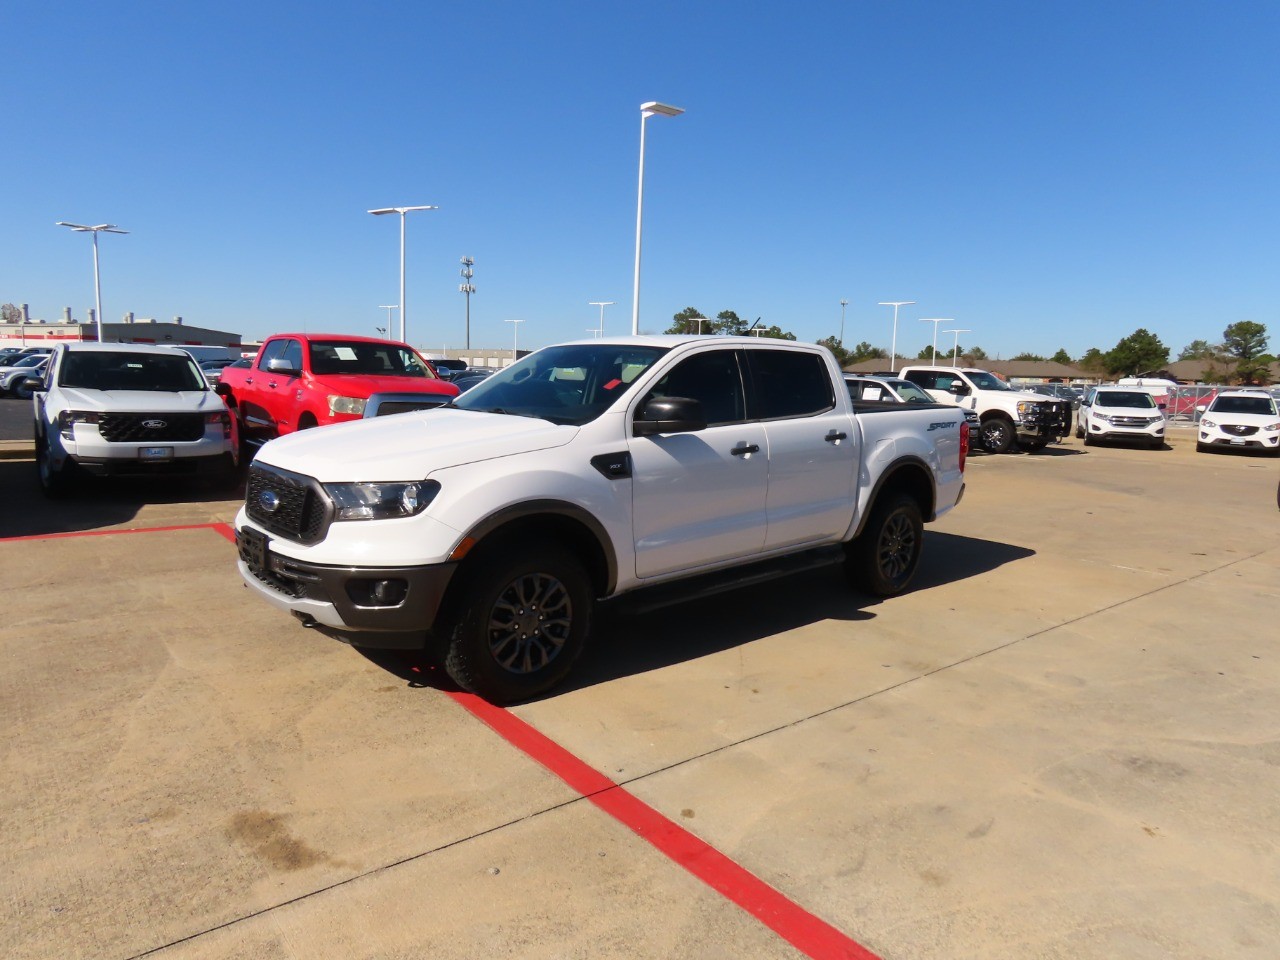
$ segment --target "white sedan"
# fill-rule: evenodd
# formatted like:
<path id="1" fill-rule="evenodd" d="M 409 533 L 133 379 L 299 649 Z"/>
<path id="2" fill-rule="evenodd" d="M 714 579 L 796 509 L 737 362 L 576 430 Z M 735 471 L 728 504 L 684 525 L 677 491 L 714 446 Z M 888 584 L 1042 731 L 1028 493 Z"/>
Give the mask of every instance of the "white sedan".
<path id="1" fill-rule="evenodd" d="M 1280 454 L 1280 414 L 1275 400 L 1266 391 L 1232 390 L 1220 392 L 1209 404 L 1200 420 L 1197 450 L 1201 452 L 1217 448 L 1260 449 L 1274 454 Z"/>

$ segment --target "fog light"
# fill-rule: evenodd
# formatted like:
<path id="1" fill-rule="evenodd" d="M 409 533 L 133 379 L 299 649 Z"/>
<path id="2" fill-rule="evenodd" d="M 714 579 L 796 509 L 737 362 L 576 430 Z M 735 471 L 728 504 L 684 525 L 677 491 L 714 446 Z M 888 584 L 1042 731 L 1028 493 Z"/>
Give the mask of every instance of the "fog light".
<path id="1" fill-rule="evenodd" d="M 346 590 L 351 601 L 359 606 L 370 607 L 394 607 L 403 603 L 407 595 L 408 585 L 406 580 L 397 578 L 388 579 L 355 579 L 347 583 Z"/>

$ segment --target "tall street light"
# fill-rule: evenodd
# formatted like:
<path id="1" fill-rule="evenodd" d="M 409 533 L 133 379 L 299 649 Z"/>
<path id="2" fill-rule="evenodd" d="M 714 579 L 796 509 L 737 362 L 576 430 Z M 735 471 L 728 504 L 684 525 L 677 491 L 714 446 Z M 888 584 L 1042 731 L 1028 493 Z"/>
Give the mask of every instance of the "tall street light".
<path id="1" fill-rule="evenodd" d="M 599 326 L 597 330 L 597 337 L 603 337 L 604 308 L 609 305 L 613 305 L 617 302 L 611 301 L 590 301 L 588 305 L 595 305 L 600 307 L 600 315 Z"/>
<path id="2" fill-rule="evenodd" d="M 645 136 L 647 118 L 656 115 L 674 117 L 683 113 L 684 109 L 656 102 L 646 102 L 641 105 L 641 124 L 636 232 L 632 322 L 631 335 L 639 335 L 639 306 L 642 222 L 644 183 Z"/>
<path id="3" fill-rule="evenodd" d="M 525 321 L 522 319 L 508 319 L 503 322 L 509 322 L 513 324 L 513 335 L 513 363 L 518 360 L 518 324 Z"/>
<path id="4" fill-rule="evenodd" d="M 112 224 L 102 224 L 91 226 L 78 224 L 62 221 L 57 221 L 56 225 L 67 227 L 76 232 L 91 232 L 93 239 L 94 278 L 95 288 L 95 305 L 97 325 L 97 336 L 98 342 L 103 342 L 104 319 L 101 302 L 98 245 L 98 233 L 128 234 L 128 231 L 123 230 Z"/>
<path id="5" fill-rule="evenodd" d="M 400 341 L 407 343 L 406 336 L 405 257 L 405 217 L 408 212 L 422 210 L 436 210 L 439 206 L 422 205 L 418 206 L 406 206 L 372 209 L 367 212 L 373 215 L 385 215 L 395 213 L 400 215 L 400 300 L 399 304 L 400 314 Z"/>
<path id="6" fill-rule="evenodd" d="M 953 329 L 942 332 L 949 332 L 955 334 L 955 341 L 953 347 L 953 366 L 958 365 L 958 338 L 961 333 L 972 332 L 970 329 Z"/>
<path id="7" fill-rule="evenodd" d="M 954 318 L 932 319 L 927 319 L 921 318 L 921 322 L 930 322 L 934 324 L 932 347 L 931 364 L 936 366 L 936 346 L 938 326 L 941 322 L 954 322 Z"/>
<path id="8" fill-rule="evenodd" d="M 896 302 L 879 302 L 878 305 L 892 306 L 894 309 L 893 329 L 891 351 L 891 371 L 896 371 L 896 335 L 898 319 L 898 311 L 901 306 L 906 305 L 914 305 L 916 301 L 900 301 Z"/>
<path id="9" fill-rule="evenodd" d="M 845 311 L 849 301 L 843 298 L 840 301 L 841 309 L 841 321 L 839 341 L 840 346 L 843 348 L 843 338 L 845 322 Z"/>

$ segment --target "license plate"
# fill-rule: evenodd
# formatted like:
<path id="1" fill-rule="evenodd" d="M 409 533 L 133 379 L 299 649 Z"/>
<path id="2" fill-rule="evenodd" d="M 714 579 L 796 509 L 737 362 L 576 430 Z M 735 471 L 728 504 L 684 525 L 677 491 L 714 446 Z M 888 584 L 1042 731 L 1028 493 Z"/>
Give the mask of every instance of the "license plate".
<path id="1" fill-rule="evenodd" d="M 172 458 L 173 454 L 173 447 L 144 447 L 139 449 L 139 457 L 143 460 L 167 460 Z"/>
<path id="2" fill-rule="evenodd" d="M 1229 443 L 1243 445 L 1246 441 L 1243 439 L 1232 438 Z"/>
<path id="3" fill-rule="evenodd" d="M 267 569 L 268 538 L 254 530 L 247 528 L 242 528 L 237 531 L 237 548 L 239 557 L 249 566 L 256 569 Z"/>

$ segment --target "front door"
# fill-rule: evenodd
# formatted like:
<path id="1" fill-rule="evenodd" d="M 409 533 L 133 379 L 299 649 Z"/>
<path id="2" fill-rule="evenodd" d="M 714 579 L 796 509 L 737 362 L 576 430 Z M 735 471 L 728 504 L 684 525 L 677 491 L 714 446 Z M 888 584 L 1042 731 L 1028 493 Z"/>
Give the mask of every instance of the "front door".
<path id="1" fill-rule="evenodd" d="M 768 463 L 764 426 L 747 422 L 743 374 L 739 349 L 712 348 L 682 360 L 630 409 L 632 417 L 653 396 L 685 397 L 700 400 L 708 426 L 702 431 L 628 439 L 633 471 L 633 531 L 637 577 L 653 577 L 752 555 L 763 549 Z"/>

